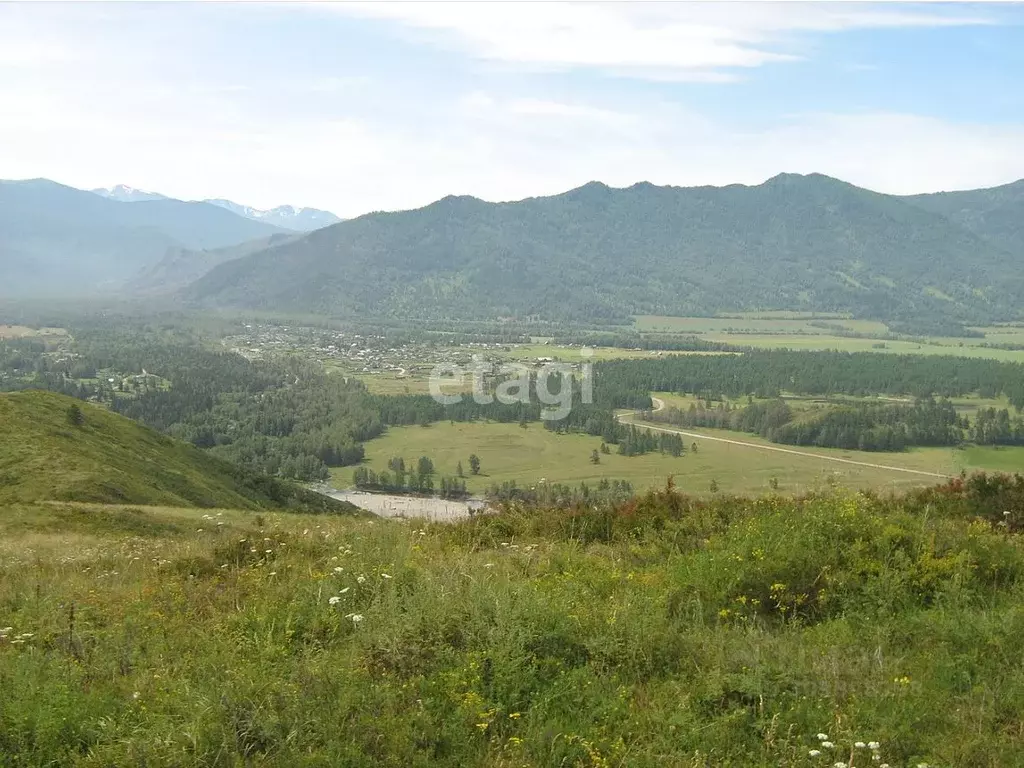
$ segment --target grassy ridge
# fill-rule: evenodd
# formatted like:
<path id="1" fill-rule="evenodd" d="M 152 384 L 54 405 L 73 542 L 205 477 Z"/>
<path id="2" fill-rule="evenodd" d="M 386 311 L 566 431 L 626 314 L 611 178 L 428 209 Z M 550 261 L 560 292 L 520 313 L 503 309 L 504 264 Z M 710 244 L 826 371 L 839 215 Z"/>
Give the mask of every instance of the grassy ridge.
<path id="1" fill-rule="evenodd" d="M 0 424 L 4 440 L 0 441 L 0 504 L 19 502 L 65 501 L 197 507 L 266 508 L 297 508 L 309 511 L 340 511 L 351 508 L 290 484 L 251 473 L 103 409 L 52 393 L 35 390 L 0 395 Z M 68 409 L 76 405 L 83 414 L 80 425 L 72 422 Z"/>
<path id="2" fill-rule="evenodd" d="M 855 765 L 1008 766 L 1024 763 L 1019 717 L 1024 685 L 1018 638 L 1024 630 L 1024 559 L 1017 511 L 1024 507 L 1024 484 L 981 480 L 888 500 L 853 494 L 701 502 L 665 489 L 619 507 L 567 511 L 518 509 L 448 527 L 268 513 L 261 529 L 248 514 L 195 511 L 12 506 L 0 518 L 0 627 L 9 627 L 0 647 L 0 754 L 17 765 L 562 766 L 824 766 L 856 754 Z M 821 731 L 837 746 L 812 759 Z M 880 761 L 852 744 L 878 740 Z M 56 515 L 78 521 L 72 531 L 52 526 Z"/>

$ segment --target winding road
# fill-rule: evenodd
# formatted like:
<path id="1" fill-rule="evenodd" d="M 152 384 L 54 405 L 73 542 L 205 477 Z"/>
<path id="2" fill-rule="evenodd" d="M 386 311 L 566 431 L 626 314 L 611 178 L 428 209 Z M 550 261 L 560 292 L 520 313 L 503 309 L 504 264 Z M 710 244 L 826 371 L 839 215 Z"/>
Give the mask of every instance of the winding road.
<path id="1" fill-rule="evenodd" d="M 637 423 L 631 418 L 627 418 L 631 413 L 622 413 L 615 417 L 621 423 L 632 424 L 655 431 L 663 432 L 751 448 L 789 454 L 856 466 L 900 472 L 943 479 L 950 479 L 950 475 L 896 466 L 866 462 L 786 448 L 712 436 L 675 428 L 654 426 L 644 422 Z M 661 411 L 665 406 L 664 401 L 658 398 L 652 397 L 652 401 L 655 406 L 653 411 Z"/>

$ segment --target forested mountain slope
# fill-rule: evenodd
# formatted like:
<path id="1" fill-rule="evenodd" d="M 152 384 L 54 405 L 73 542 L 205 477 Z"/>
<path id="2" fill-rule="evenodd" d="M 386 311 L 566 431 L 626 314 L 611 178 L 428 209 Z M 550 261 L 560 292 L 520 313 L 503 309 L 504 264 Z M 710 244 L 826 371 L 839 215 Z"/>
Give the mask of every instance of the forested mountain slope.
<path id="1" fill-rule="evenodd" d="M 528 316 L 622 320 L 635 313 L 686 315 L 728 310 L 783 308 L 851 311 L 858 315 L 915 322 L 927 317 L 977 321 L 1014 314 L 1024 283 L 1014 268 L 1022 251 L 993 243 L 961 224 L 910 201 L 865 190 L 826 176 L 785 174 L 758 186 L 675 188 L 643 183 L 617 190 L 595 182 L 558 196 L 494 204 L 467 197 L 450 197 L 418 210 L 367 215 L 320 230 L 298 240 L 220 265 L 186 289 L 183 297 L 200 305 L 415 317 L 477 317 Z"/>
<path id="2" fill-rule="evenodd" d="M 913 196 L 905 199 L 922 208 L 940 214 L 961 225 L 993 244 L 1019 257 L 1016 264 L 1020 265 L 1024 240 L 1024 179 L 1014 183 L 990 189 L 959 191 Z"/>

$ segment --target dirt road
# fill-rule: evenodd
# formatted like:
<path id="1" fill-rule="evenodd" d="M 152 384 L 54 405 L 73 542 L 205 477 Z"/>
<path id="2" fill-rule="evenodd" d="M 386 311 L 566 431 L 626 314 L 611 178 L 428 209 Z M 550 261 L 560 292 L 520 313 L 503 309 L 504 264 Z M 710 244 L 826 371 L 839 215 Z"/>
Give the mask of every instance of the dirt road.
<path id="1" fill-rule="evenodd" d="M 943 479 L 949 479 L 950 475 L 903 467 L 860 461 L 770 445 L 766 445 L 725 438 L 717 437 L 672 427 L 661 427 L 642 422 L 636 423 L 628 412 L 617 416 L 618 420 L 623 423 L 635 423 L 639 427 L 647 428 L 656 431 L 663 432 L 751 448 L 807 457 L 844 464 L 906 473 Z M 651 397 L 654 404 L 654 411 L 660 411 L 666 406 L 661 399 Z"/>

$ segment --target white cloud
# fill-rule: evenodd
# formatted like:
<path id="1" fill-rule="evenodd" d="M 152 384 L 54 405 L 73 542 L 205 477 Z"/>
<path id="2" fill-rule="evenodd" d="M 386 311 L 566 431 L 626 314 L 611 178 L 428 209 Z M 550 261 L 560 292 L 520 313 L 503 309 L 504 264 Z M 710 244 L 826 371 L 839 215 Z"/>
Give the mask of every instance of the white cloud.
<path id="1" fill-rule="evenodd" d="M 728 70 L 796 60 L 800 55 L 789 50 L 793 33 L 894 27 L 957 26 L 988 23 L 980 14 L 951 13 L 933 8 L 889 7 L 874 4 L 745 2 L 741 3 L 690 3 L 435 2 L 372 2 L 334 4 L 333 10 L 396 22 L 437 46 L 463 51 L 481 60 L 537 69 L 592 68 L 651 79 L 718 81 L 729 79 Z"/>
<path id="2" fill-rule="evenodd" d="M 1024 177 L 1024 125 L 987 126 L 884 111 L 796 114 L 781 120 L 749 113 L 734 119 L 715 118 L 661 99 L 658 85 L 584 92 L 554 78 L 476 75 L 457 86 L 405 75 L 397 55 L 391 72 L 316 69 L 313 77 L 296 75 L 284 54 L 254 74 L 223 66 L 240 40 L 210 37 L 214 58 L 203 58 L 168 29 L 164 40 L 137 33 L 122 17 L 102 21 L 107 38 L 77 37 L 52 13 L 36 28 L 24 17 L 16 28 L 3 23 L 17 6 L 0 6 L 0 51 L 23 65 L 0 70 L 0 178 L 47 177 L 87 189 L 123 183 L 183 198 L 224 197 L 264 208 L 286 203 L 326 208 L 344 216 L 423 205 L 448 194 L 471 194 L 495 201 L 559 192 L 594 179 L 622 187 L 641 180 L 678 185 L 757 183 L 782 171 L 827 173 L 879 191 L 914 192 L 993 185 Z M 372 14 L 392 14 L 406 26 L 422 25 L 478 55 L 531 66 L 584 66 L 642 69 L 646 77 L 729 77 L 734 68 L 766 63 L 800 30 L 825 32 L 854 26 L 951 23 L 949 14 L 915 6 L 760 5 L 679 5 L 521 6 L 478 8 L 393 10 L 385 3 Z M 610 54 L 601 43 L 621 38 L 623 46 Z M 336 15 L 316 22 L 352 24 Z M 158 13 L 175 15 L 178 7 L 161 6 Z M 681 40 L 704 41 L 677 51 Z M 321 54 L 289 48 L 285 54 Z M 189 27 L 188 10 L 176 20 Z"/>

